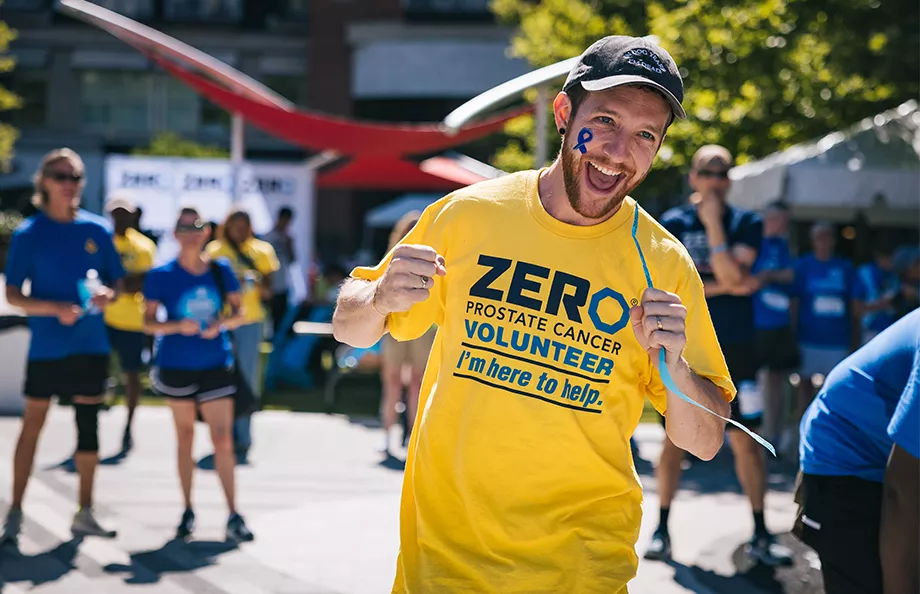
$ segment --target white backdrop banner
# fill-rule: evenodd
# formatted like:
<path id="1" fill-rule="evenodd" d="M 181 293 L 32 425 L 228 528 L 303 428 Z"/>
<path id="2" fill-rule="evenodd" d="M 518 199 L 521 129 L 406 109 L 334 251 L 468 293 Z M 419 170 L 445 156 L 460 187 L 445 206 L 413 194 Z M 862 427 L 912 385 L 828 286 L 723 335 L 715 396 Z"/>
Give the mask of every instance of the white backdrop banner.
<path id="1" fill-rule="evenodd" d="M 195 206 L 206 221 L 221 223 L 234 205 L 247 211 L 251 217 L 255 234 L 260 235 L 271 230 L 279 208 L 286 206 L 292 209 L 294 216 L 290 231 L 293 238 L 298 266 L 291 268 L 299 272 L 291 277 L 294 300 L 305 297 L 305 279 L 313 256 L 314 234 L 314 174 L 302 164 L 259 162 L 245 162 L 239 166 L 238 175 L 240 191 L 234 204 L 234 168 L 229 160 L 110 155 L 105 162 L 106 202 L 115 194 L 130 197 L 143 211 L 141 227 L 159 234 L 157 261 L 162 263 L 176 256 L 177 248 L 172 233 L 179 209 L 184 206 Z"/>

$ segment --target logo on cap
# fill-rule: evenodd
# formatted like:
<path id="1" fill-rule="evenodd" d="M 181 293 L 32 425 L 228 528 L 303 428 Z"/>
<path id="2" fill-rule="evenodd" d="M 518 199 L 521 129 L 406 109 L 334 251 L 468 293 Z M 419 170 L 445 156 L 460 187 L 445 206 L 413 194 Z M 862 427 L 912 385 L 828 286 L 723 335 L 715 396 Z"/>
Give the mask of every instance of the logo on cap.
<path id="1" fill-rule="evenodd" d="M 623 54 L 623 58 L 630 64 L 659 74 L 663 74 L 668 70 L 657 54 L 650 50 L 643 48 L 634 48 Z"/>

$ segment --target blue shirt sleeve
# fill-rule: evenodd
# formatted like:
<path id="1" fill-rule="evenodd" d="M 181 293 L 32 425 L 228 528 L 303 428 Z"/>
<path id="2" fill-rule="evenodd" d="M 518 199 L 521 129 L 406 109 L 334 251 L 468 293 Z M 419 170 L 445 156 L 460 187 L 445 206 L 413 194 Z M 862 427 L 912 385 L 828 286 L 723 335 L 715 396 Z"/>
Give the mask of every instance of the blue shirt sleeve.
<path id="1" fill-rule="evenodd" d="M 667 231 L 679 239 L 680 239 L 680 235 L 683 230 L 683 222 L 680 213 L 677 209 L 672 209 L 665 212 L 660 218 L 660 222 Z"/>
<path id="2" fill-rule="evenodd" d="M 157 270 L 152 270 L 144 277 L 143 295 L 145 299 L 152 301 L 162 302 L 162 287 L 163 285 L 161 272 Z"/>
<path id="3" fill-rule="evenodd" d="M 115 247 L 113 238 L 109 233 L 105 233 L 103 238 L 99 238 L 102 251 L 104 269 L 103 274 L 108 285 L 112 286 L 119 280 L 125 276 L 125 271 L 123 265 Z"/>
<path id="4" fill-rule="evenodd" d="M 25 233 L 21 228 L 13 234 L 8 252 L 5 270 L 6 281 L 6 285 L 21 288 L 26 279 L 31 277 L 32 260 L 31 255 L 33 252 L 30 243 L 31 234 Z"/>
<path id="5" fill-rule="evenodd" d="M 920 347 L 915 352 L 912 369 L 906 385 L 900 397 L 898 405 L 888 427 L 888 433 L 894 442 L 913 456 L 920 459 Z"/>
<path id="6" fill-rule="evenodd" d="M 732 243 L 746 245 L 754 249 L 759 251 L 761 247 L 763 239 L 763 228 L 761 219 L 754 213 L 748 213 L 743 219 Z"/>
<path id="7" fill-rule="evenodd" d="M 865 300 L 868 292 L 867 288 L 859 279 L 853 266 L 848 263 L 847 266 L 847 273 L 850 290 L 850 299 L 859 300 Z"/>

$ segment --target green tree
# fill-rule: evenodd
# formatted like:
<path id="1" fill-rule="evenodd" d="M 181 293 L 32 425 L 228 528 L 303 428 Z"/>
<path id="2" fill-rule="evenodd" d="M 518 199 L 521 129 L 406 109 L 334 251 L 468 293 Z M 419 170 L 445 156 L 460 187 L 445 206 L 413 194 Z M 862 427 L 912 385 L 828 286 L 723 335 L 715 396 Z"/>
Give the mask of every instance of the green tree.
<path id="1" fill-rule="evenodd" d="M 13 126 L 0 122 L 0 172 L 5 170 L 13 156 L 13 147 L 18 137 L 18 131 Z M 9 43 L 16 38 L 16 32 L 8 27 L 6 23 L 0 20 L 0 74 L 9 72 L 14 68 L 15 62 L 13 58 L 6 53 Z M 19 108 L 22 104 L 21 99 L 0 84 L 0 112 Z"/>
<path id="2" fill-rule="evenodd" d="M 135 148 L 131 153 L 135 155 L 181 157 L 193 158 L 229 158 L 229 150 L 223 147 L 215 145 L 205 145 L 183 138 L 174 132 L 168 131 L 157 134 L 151 141 L 150 146 Z"/>
<path id="3" fill-rule="evenodd" d="M 654 35 L 677 61 L 684 79 L 687 121 L 677 122 L 670 129 L 655 166 L 663 172 L 654 175 L 641 187 L 644 194 L 674 192 L 693 152 L 700 145 L 715 142 L 729 147 L 741 163 L 825 134 L 920 95 L 920 9 L 916 3 L 905 0 L 749 0 L 729 2 L 710 0 L 652 0 L 640 3 L 623 0 L 494 0 L 493 9 L 502 20 L 517 27 L 511 50 L 537 67 L 577 55 L 592 42 L 606 34 Z M 515 138 L 494 156 L 495 165 L 514 169 L 532 165 L 533 123 L 509 122 L 509 131 Z"/>

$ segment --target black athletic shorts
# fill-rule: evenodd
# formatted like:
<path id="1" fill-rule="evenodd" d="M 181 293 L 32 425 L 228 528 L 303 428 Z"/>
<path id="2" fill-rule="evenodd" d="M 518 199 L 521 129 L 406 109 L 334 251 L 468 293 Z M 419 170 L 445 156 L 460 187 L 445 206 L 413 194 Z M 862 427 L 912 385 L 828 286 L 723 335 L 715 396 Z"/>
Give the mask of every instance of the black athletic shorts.
<path id="1" fill-rule="evenodd" d="M 758 360 L 761 366 L 770 371 L 792 371 L 798 369 L 800 360 L 797 337 L 790 327 L 782 328 L 758 330 L 756 334 L 756 341 Z"/>
<path id="2" fill-rule="evenodd" d="M 73 355 L 64 359 L 52 360 L 30 360 L 27 365 L 24 393 L 27 397 L 47 399 L 56 396 L 62 404 L 69 404 L 74 396 L 96 397 L 105 395 L 109 371 L 109 355 Z"/>
<path id="3" fill-rule="evenodd" d="M 756 382 L 756 377 L 758 366 L 754 344 L 735 344 L 733 345 L 723 345 L 722 349 L 730 375 L 736 388 L 740 391 L 740 384 L 745 381 Z M 742 424 L 749 429 L 756 430 L 762 422 L 762 414 L 749 418 L 743 418 L 740 411 L 739 402 L 740 393 L 730 403 L 731 419 Z M 662 425 L 666 418 L 662 417 Z M 730 425 L 729 428 L 736 429 Z"/>
<path id="4" fill-rule="evenodd" d="M 112 351 L 117 354 L 121 370 L 125 372 L 138 372 L 143 366 L 143 352 L 147 344 L 147 337 L 145 333 L 128 331 L 122 330 L 107 326 L 108 337 Z"/>
<path id="5" fill-rule="evenodd" d="M 203 370 L 185 370 L 154 368 L 151 373 L 151 381 L 154 388 L 158 393 L 169 398 L 195 400 L 198 404 L 218 399 L 233 397 L 237 391 L 236 378 L 230 369 L 220 367 Z"/>
<path id="6" fill-rule="evenodd" d="M 814 549 L 820 558 L 826 594 L 865 594 L 882 592 L 882 574 L 879 545 L 881 511 L 883 484 L 854 477 L 809 475 L 799 472 L 795 501 L 799 504 L 798 515 L 792 531 L 800 541 Z"/>

